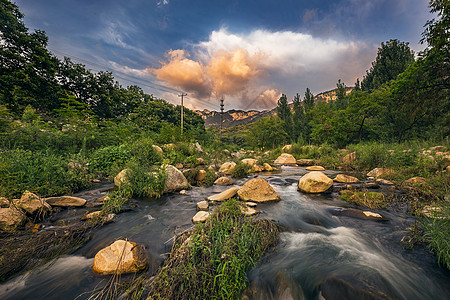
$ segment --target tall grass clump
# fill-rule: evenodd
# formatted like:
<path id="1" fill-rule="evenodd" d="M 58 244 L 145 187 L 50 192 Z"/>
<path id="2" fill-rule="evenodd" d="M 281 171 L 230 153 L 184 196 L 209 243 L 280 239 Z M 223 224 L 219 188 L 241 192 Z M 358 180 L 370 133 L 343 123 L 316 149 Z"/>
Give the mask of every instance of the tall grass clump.
<path id="1" fill-rule="evenodd" d="M 233 178 L 244 178 L 248 176 L 249 172 L 249 166 L 241 162 L 238 162 L 233 170 L 231 174 Z"/>
<path id="2" fill-rule="evenodd" d="M 131 153 L 125 144 L 118 146 L 109 146 L 101 148 L 97 150 L 92 154 L 90 164 L 90 169 L 99 174 L 104 176 L 108 176 L 112 175 L 115 170 L 121 169 L 124 165 L 131 157 Z"/>
<path id="3" fill-rule="evenodd" d="M 151 281 L 149 287 L 150 293 L 148 298 L 153 299 L 240 299 L 241 292 L 245 289 L 247 282 L 247 273 L 268 250 L 278 242 L 278 228 L 273 222 L 266 220 L 253 220 L 243 215 L 240 210 L 240 206 L 236 200 L 232 199 L 222 204 L 210 217 L 204 224 L 198 224 L 193 230 L 178 237 L 173 245 L 170 257 L 160 269 L 158 273 Z"/>
<path id="4" fill-rule="evenodd" d="M 428 219 L 424 219 L 421 223 L 423 227 L 425 232 L 423 237 L 425 241 L 429 244 L 430 249 L 432 249 L 436 254 L 439 265 L 443 266 L 450 270 L 450 218 L 448 217 L 450 214 L 450 204 L 447 202 L 441 206 L 441 210 L 435 212 L 434 218 Z"/>

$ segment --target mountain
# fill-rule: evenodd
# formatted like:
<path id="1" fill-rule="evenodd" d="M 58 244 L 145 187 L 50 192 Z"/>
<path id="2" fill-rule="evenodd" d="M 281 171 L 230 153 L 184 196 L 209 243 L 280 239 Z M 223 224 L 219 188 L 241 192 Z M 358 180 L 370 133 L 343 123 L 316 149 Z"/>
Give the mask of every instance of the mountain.
<path id="1" fill-rule="evenodd" d="M 270 115 L 272 111 L 265 110 L 263 111 L 252 110 L 248 111 L 238 110 L 230 110 L 224 112 L 223 117 L 223 121 L 222 125 L 224 128 L 228 127 L 232 127 L 245 124 L 251 123 L 264 116 Z M 195 112 L 200 115 L 205 122 L 205 127 L 210 127 L 210 126 L 219 128 L 221 119 L 220 112 L 215 111 L 211 111 L 204 109 L 203 111 L 197 110 Z"/>
<path id="2" fill-rule="evenodd" d="M 223 128 L 232 127 L 252 123 L 261 118 L 265 116 L 276 115 L 276 107 L 271 110 L 258 111 L 256 110 L 245 111 L 241 110 L 233 110 L 225 111 L 223 115 L 223 122 L 222 124 Z M 205 123 L 205 127 L 213 127 L 220 128 L 220 112 L 214 111 L 205 110 L 196 110 L 195 112 L 201 116 Z M 329 91 L 323 92 L 318 94 L 314 97 L 315 103 L 324 102 L 328 102 L 336 99 L 336 94 L 337 88 Z M 353 87 L 346 87 L 346 94 L 349 94 L 353 89 Z M 293 107 L 293 103 L 288 103 L 291 108 Z"/>

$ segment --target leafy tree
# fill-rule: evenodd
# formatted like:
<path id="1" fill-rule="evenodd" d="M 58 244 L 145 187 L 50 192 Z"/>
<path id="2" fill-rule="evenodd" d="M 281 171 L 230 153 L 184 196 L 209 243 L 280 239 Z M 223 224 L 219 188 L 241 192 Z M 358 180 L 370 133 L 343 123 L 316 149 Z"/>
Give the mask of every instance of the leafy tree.
<path id="1" fill-rule="evenodd" d="M 409 43 L 405 42 L 401 42 L 396 39 L 381 43 L 381 47 L 378 50 L 377 56 L 369 71 L 367 71 L 361 83 L 361 89 L 364 91 L 370 91 L 379 88 L 384 83 L 394 79 L 401 73 L 405 71 L 407 67 L 414 62 L 414 56 L 413 52 L 409 47 Z"/>
<path id="2" fill-rule="evenodd" d="M 42 110 L 51 110 L 59 106 L 58 99 L 58 95 L 60 88 L 55 78 L 55 74 L 58 67 L 58 62 L 57 58 L 50 54 L 46 48 L 48 40 L 45 32 L 38 30 L 32 33 L 28 33 L 28 29 L 23 22 L 23 15 L 15 4 L 5 0 L 0 0 L 0 18 L 1 22 L 0 33 L 1 38 L 0 57 L 0 104 L 6 105 L 16 116 L 20 115 L 27 105 L 31 105 Z"/>
<path id="3" fill-rule="evenodd" d="M 264 117 L 255 122 L 251 127 L 249 131 L 248 139 L 251 145 L 261 149 L 274 148 L 284 143 L 288 140 L 288 135 L 284 128 L 284 122 L 277 116 L 271 116 L 269 117 Z"/>
<path id="4" fill-rule="evenodd" d="M 345 109 L 347 105 L 345 98 L 346 96 L 346 88 L 344 83 L 339 79 L 336 85 L 337 86 L 336 95 L 335 106 L 337 110 Z"/>

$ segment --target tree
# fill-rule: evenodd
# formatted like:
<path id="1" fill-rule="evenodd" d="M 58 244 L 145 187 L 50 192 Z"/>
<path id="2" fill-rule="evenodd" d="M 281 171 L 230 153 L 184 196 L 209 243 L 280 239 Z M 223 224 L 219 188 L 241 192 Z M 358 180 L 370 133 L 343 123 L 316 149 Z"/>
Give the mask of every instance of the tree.
<path id="1" fill-rule="evenodd" d="M 1 22 L 0 33 L 1 40 L 0 55 L 0 104 L 6 105 L 16 116 L 20 115 L 25 108 L 29 105 L 42 110 L 51 110 L 59 106 L 58 95 L 60 88 L 55 78 L 55 74 L 58 66 L 58 60 L 46 49 L 48 38 L 43 31 L 37 30 L 30 34 L 27 27 L 23 24 L 23 15 L 15 4 L 5 0 L 0 0 L 0 18 Z"/>
<path id="2" fill-rule="evenodd" d="M 255 122 L 251 127 L 249 131 L 248 140 L 252 145 L 261 149 L 273 148 L 282 144 L 288 139 L 288 135 L 285 130 L 284 126 L 284 122 L 277 116 L 272 116 L 268 117 L 264 117 Z"/>
<path id="3" fill-rule="evenodd" d="M 335 106 L 337 110 L 345 109 L 347 105 L 346 100 L 345 102 L 346 92 L 346 88 L 344 83 L 339 79 L 336 85 L 337 86 L 336 95 Z"/>
<path id="4" fill-rule="evenodd" d="M 305 113 L 308 113 L 314 106 L 314 96 L 311 92 L 309 88 L 307 88 L 305 92 L 305 95 L 303 101 L 304 106 L 305 110 Z"/>
<path id="5" fill-rule="evenodd" d="M 378 49 L 377 56 L 369 71 L 367 71 L 361 83 L 361 89 L 364 91 L 371 91 L 380 87 L 384 83 L 394 79 L 401 73 L 405 71 L 407 67 L 411 65 L 414 61 L 414 53 L 409 47 L 409 43 L 405 42 L 401 42 L 395 39 L 380 44 L 382 45 Z"/>
<path id="6" fill-rule="evenodd" d="M 278 117 L 285 123 L 286 131 L 290 137 L 291 136 L 292 136 L 293 131 L 292 114 L 291 109 L 288 104 L 287 100 L 287 96 L 284 94 L 282 94 L 278 101 L 277 112 Z"/>

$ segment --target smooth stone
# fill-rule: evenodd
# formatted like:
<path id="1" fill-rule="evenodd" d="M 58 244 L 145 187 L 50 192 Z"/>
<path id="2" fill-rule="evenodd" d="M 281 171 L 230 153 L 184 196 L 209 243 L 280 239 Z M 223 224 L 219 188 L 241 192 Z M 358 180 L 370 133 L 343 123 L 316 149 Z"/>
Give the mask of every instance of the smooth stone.
<path id="1" fill-rule="evenodd" d="M 148 258 L 143 246 L 130 241 L 118 240 L 109 246 L 101 250 L 95 255 L 94 260 L 93 271 L 100 274 L 113 274 L 134 273 L 145 269 L 148 264 Z"/>
<path id="2" fill-rule="evenodd" d="M 192 219 L 193 222 L 195 223 L 204 222 L 208 219 L 210 215 L 209 212 L 204 211 L 200 211 L 196 213 Z"/>
<path id="3" fill-rule="evenodd" d="M 23 210 L 28 214 L 33 215 L 37 213 L 42 214 L 40 213 L 45 213 L 52 210 L 50 209 L 52 209 L 50 205 L 44 200 L 39 197 L 35 194 L 28 191 L 25 191 L 22 195 L 22 197 L 14 202 L 14 206 Z"/>
<path id="4" fill-rule="evenodd" d="M 4 230 L 8 231 L 13 230 L 17 227 L 18 227 L 24 224 L 26 220 L 26 217 L 24 213 L 23 213 L 19 210 L 12 207 L 7 207 L 9 208 L 0 208 L 0 230 Z"/>
<path id="5" fill-rule="evenodd" d="M 270 172 L 274 170 L 274 168 L 267 163 L 264 163 L 263 166 L 264 170 Z"/>
<path id="6" fill-rule="evenodd" d="M 376 179 L 376 183 L 386 185 L 394 185 L 394 183 L 385 179 Z"/>
<path id="7" fill-rule="evenodd" d="M 221 185 L 225 186 L 228 185 L 232 185 L 233 183 L 232 179 L 228 177 L 224 177 L 226 176 L 222 177 L 221 177 L 217 179 L 217 180 L 213 183 L 217 185 Z"/>
<path id="8" fill-rule="evenodd" d="M 314 159 L 299 159 L 298 161 L 297 159 L 297 164 L 301 166 L 310 166 L 314 165 L 315 161 Z"/>
<path id="9" fill-rule="evenodd" d="M 130 169 L 124 169 L 118 173 L 114 178 L 114 184 L 117 186 L 126 182 L 127 173 L 131 171 Z"/>
<path id="10" fill-rule="evenodd" d="M 360 180 L 355 177 L 343 174 L 338 174 L 334 180 L 334 182 L 343 183 L 358 183 L 359 181 Z"/>
<path id="11" fill-rule="evenodd" d="M 196 180 L 199 181 L 201 181 L 205 179 L 206 177 L 206 171 L 204 170 L 199 170 L 196 176 Z"/>
<path id="12" fill-rule="evenodd" d="M 208 211 L 209 206 L 208 201 L 203 200 L 203 201 L 198 202 L 196 205 L 198 210 L 201 211 Z"/>
<path id="13" fill-rule="evenodd" d="M 234 162 L 227 162 L 223 163 L 219 170 L 219 173 L 222 173 L 226 175 L 231 175 L 232 173 L 232 172 L 236 166 L 236 163 Z"/>
<path id="14" fill-rule="evenodd" d="M 239 189 L 240 188 L 235 187 L 233 187 L 231 188 L 226 190 L 218 194 L 217 194 L 207 197 L 207 200 L 212 201 L 223 201 L 233 197 L 234 196 L 235 196 Z"/>
<path id="15" fill-rule="evenodd" d="M 317 166 L 312 166 L 306 167 L 306 170 L 311 171 L 323 171 L 326 169 L 321 166 L 319 166 L 315 165 Z"/>
<path id="16" fill-rule="evenodd" d="M 319 171 L 312 171 L 303 176 L 299 179 L 298 186 L 298 190 L 308 193 L 320 193 L 325 191 L 329 189 L 333 184 L 333 180 L 328 177 L 323 173 Z"/>
<path id="17" fill-rule="evenodd" d="M 171 165 L 166 165 L 165 170 L 167 173 L 167 178 L 165 184 L 165 188 L 164 193 L 176 192 L 184 189 L 188 189 L 189 188 L 189 184 L 186 178 L 180 170 Z"/>
<path id="18" fill-rule="evenodd" d="M 260 211 L 251 207 L 241 207 L 241 211 L 244 215 L 249 216 L 250 216 L 260 213 Z"/>
<path id="19" fill-rule="evenodd" d="M 81 207 L 85 205 L 87 201 L 84 199 L 78 197 L 68 196 L 61 196 L 59 197 L 53 197 L 45 198 L 44 200 L 49 204 L 53 206 L 64 207 Z"/>
<path id="20" fill-rule="evenodd" d="M 382 175 L 383 174 L 387 174 L 393 172 L 391 169 L 383 168 L 376 168 L 372 170 L 365 176 L 369 177 L 373 177 L 376 178 Z"/>
<path id="21" fill-rule="evenodd" d="M 241 163 L 249 167 L 253 167 L 256 163 L 256 159 L 248 158 L 244 159 L 243 160 L 242 158 Z"/>
<path id="22" fill-rule="evenodd" d="M 249 207 L 256 207 L 257 205 L 257 203 L 253 202 L 246 202 L 246 205 Z"/>
<path id="23" fill-rule="evenodd" d="M 297 161 L 296 160 L 294 156 L 288 153 L 282 153 L 274 162 L 274 164 L 279 164 L 283 165 L 288 164 L 296 164 Z"/>
<path id="24" fill-rule="evenodd" d="M 244 201 L 262 202 L 273 201 L 279 201 L 280 199 L 279 195 L 276 192 L 265 179 L 259 178 L 255 178 L 246 182 L 237 192 L 240 199 Z"/>

